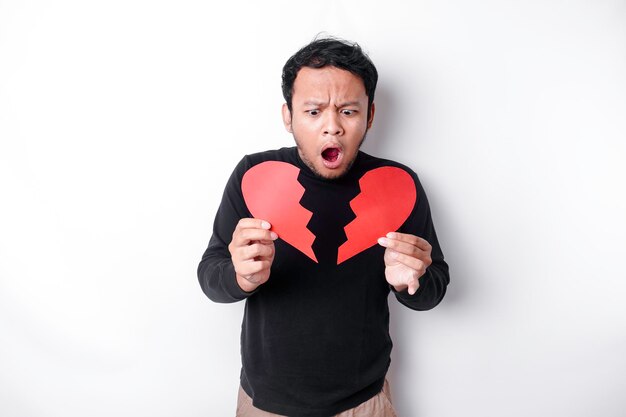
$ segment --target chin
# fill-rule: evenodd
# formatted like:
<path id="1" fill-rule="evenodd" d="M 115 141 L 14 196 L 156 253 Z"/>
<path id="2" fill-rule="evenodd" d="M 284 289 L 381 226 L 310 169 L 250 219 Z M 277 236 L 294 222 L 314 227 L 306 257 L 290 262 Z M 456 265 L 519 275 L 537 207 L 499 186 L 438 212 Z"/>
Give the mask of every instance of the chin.
<path id="1" fill-rule="evenodd" d="M 315 173 L 319 176 L 326 179 L 337 179 L 343 177 L 348 171 L 348 169 L 343 169 L 339 170 L 338 169 L 334 170 L 326 170 L 327 172 L 326 173 L 322 173 L 315 169 Z"/>
<path id="2" fill-rule="evenodd" d="M 296 136 L 294 136 L 300 158 L 315 175 L 324 179 L 337 179 L 342 177 L 348 173 L 357 157 L 359 149 L 365 138 L 364 135 L 355 151 L 353 148 L 348 151 L 340 145 L 333 146 L 333 142 L 323 148 L 320 153 L 314 152 L 312 156 L 308 154 L 304 150 Z"/>
<path id="3" fill-rule="evenodd" d="M 356 156 L 349 160 L 344 162 L 339 166 L 335 168 L 329 168 L 325 166 L 323 162 L 320 162 L 319 165 L 310 164 L 306 162 L 309 167 L 316 175 L 322 178 L 327 179 L 337 179 L 342 177 L 347 174 L 350 170 L 356 157 Z"/>

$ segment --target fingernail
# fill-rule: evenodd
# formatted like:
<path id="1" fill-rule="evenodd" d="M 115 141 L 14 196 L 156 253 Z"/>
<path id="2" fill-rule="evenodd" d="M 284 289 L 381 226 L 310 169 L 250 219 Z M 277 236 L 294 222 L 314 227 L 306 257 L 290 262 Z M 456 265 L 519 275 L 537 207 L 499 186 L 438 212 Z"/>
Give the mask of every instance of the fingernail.
<path id="1" fill-rule="evenodd" d="M 278 237 L 278 236 L 275 232 L 271 232 L 270 235 L 272 240 L 276 240 Z"/>
<path id="2" fill-rule="evenodd" d="M 395 233 L 393 232 L 388 232 L 386 236 L 391 239 L 395 238 Z"/>
<path id="3" fill-rule="evenodd" d="M 395 259 L 396 257 L 397 259 L 399 255 L 398 253 L 394 251 L 390 251 L 390 256 Z"/>
<path id="4" fill-rule="evenodd" d="M 270 223 L 269 223 L 266 221 L 262 221 L 262 228 L 265 229 L 269 230 L 271 227 Z"/>
<path id="5" fill-rule="evenodd" d="M 387 246 L 388 244 L 388 240 L 386 238 L 382 237 L 378 239 L 378 243 L 383 246 Z"/>

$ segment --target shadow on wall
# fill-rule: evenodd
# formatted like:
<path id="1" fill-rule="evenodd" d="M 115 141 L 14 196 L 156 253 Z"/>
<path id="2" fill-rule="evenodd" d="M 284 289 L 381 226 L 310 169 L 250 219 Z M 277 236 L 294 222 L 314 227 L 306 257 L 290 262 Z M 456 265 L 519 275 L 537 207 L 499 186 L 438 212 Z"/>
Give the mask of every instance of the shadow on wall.
<path id="1" fill-rule="evenodd" d="M 377 88 L 374 102 L 376 107 L 375 111 L 374 122 L 363 145 L 363 150 L 367 153 L 380 157 L 386 157 L 390 154 L 389 149 L 401 149 L 403 139 L 397 128 L 403 123 L 398 114 L 397 101 L 393 100 L 394 95 L 390 88 L 384 85 L 379 85 Z"/>
<path id="2" fill-rule="evenodd" d="M 417 161 L 409 154 L 403 153 L 403 149 L 415 149 L 414 143 L 419 148 L 420 139 L 416 132 L 409 132 L 410 126 L 415 126 L 415 119 L 419 123 L 425 113 L 419 107 L 421 101 L 414 97 L 405 97 L 404 93 L 390 84 L 379 83 L 375 96 L 376 111 L 373 125 L 363 145 L 363 151 L 377 157 L 393 159 L 406 165 L 417 173 L 427 194 L 438 238 L 447 262 L 450 266 L 451 282 L 443 303 L 449 305 L 457 305 L 466 294 L 470 293 L 469 285 L 463 280 L 463 276 L 473 276 L 474 271 L 480 270 L 480 266 L 476 259 L 472 259 L 471 242 L 462 240 L 457 231 L 464 229 L 457 223 L 464 220 L 456 217 L 457 208 L 447 205 L 444 191 L 424 180 L 425 177 L 437 178 L 439 174 L 435 171 L 428 175 L 421 172 Z M 412 119 L 409 124 L 408 118 Z"/>
<path id="3" fill-rule="evenodd" d="M 413 311 L 400 304 L 392 294 L 389 298 L 390 320 L 390 330 L 394 345 L 391 368 L 388 377 L 393 395 L 394 405 L 399 415 L 414 416 L 423 414 L 420 395 L 425 390 L 418 385 L 422 380 L 416 372 L 420 373 L 420 365 L 429 359 L 425 357 L 420 341 L 429 336 L 418 325 L 423 320 L 428 320 L 428 312 Z M 423 116 L 417 106 L 420 100 L 402 97 L 402 92 L 394 91 L 391 85 L 379 85 L 375 97 L 376 111 L 374 123 L 363 146 L 364 152 L 383 158 L 396 159 L 394 155 L 400 155 L 400 161 L 419 173 L 419 167 L 411 157 L 402 153 L 409 146 L 406 141 L 417 142 L 418 149 L 420 139 L 415 133 L 405 131 Z M 459 266 L 465 262 L 454 254 L 462 250 L 463 242 L 451 240 L 455 235 L 455 220 L 451 217 L 455 211 L 450 207 L 444 207 L 442 192 L 437 192 L 425 182 L 423 185 L 427 193 L 439 240 L 450 268 L 451 281 L 443 301 L 436 309 L 457 310 L 470 289 L 463 282 L 463 275 L 456 273 L 466 269 Z M 407 117 L 413 119 L 408 122 Z M 438 176 L 434 171 L 433 176 Z"/>

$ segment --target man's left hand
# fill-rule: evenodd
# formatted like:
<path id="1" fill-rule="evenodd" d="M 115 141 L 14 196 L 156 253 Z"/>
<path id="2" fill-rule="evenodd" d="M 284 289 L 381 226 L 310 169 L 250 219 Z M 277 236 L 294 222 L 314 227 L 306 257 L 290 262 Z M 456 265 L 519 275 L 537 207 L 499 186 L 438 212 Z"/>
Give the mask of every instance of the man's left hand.
<path id="1" fill-rule="evenodd" d="M 425 274 L 426 270 L 432 262 L 431 256 L 432 246 L 425 240 L 414 235 L 395 232 L 390 232 L 385 237 L 379 238 L 378 243 L 386 249 L 384 255 L 386 281 L 391 285 L 399 292 L 408 289 L 409 294 L 413 295 L 419 287 L 419 278 Z"/>

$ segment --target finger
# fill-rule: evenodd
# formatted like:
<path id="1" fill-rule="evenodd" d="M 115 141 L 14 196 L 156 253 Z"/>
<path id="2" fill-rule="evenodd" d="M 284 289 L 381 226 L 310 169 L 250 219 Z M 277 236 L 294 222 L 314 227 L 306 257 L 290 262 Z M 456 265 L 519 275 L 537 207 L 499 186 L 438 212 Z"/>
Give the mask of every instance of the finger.
<path id="1" fill-rule="evenodd" d="M 408 286 L 408 292 L 410 295 L 414 295 L 419 287 L 419 281 L 417 278 L 413 278 L 409 281 Z"/>
<path id="2" fill-rule="evenodd" d="M 428 241 L 420 237 L 410 234 L 395 232 L 391 232 L 386 235 L 387 238 L 397 240 L 408 243 L 412 244 L 425 251 L 433 249 L 432 248 Z"/>
<path id="3" fill-rule="evenodd" d="M 244 259 L 254 259 L 258 257 L 269 258 L 273 257 L 274 251 L 274 245 L 266 245 L 259 243 L 254 244 L 250 245 L 243 248 L 243 254 Z"/>
<path id="4" fill-rule="evenodd" d="M 386 238 L 379 238 L 378 243 L 382 246 L 407 255 L 415 257 L 424 261 L 428 262 L 430 258 L 430 251 L 425 251 L 414 245 L 410 243 L 399 240 Z"/>
<path id="5" fill-rule="evenodd" d="M 427 266 L 425 262 L 419 259 L 388 249 L 390 253 L 391 258 L 416 271 L 419 277 L 425 273 Z"/>
<path id="6" fill-rule="evenodd" d="M 251 259 L 250 261 L 242 262 L 236 270 L 236 273 L 245 279 L 254 282 L 256 282 L 250 279 L 256 274 L 262 271 L 269 269 L 271 266 L 271 262 L 264 260 L 260 260 L 256 261 Z"/>
<path id="7" fill-rule="evenodd" d="M 265 220 L 253 218 L 243 218 L 239 220 L 236 229 L 244 229 L 248 228 L 263 229 L 269 230 L 271 228 L 271 224 Z"/>
<path id="8" fill-rule="evenodd" d="M 254 244 L 230 248 L 232 261 L 236 265 L 247 262 L 261 260 L 266 260 L 273 261 L 275 249 L 273 245 L 265 245 L 258 243 L 252 243 Z"/>
<path id="9" fill-rule="evenodd" d="M 272 241 L 278 238 L 276 233 L 272 231 L 264 229 L 254 228 L 247 228 L 243 229 L 236 229 L 233 235 L 232 243 L 233 242 L 235 246 L 244 246 L 249 244 L 253 241 Z"/>

